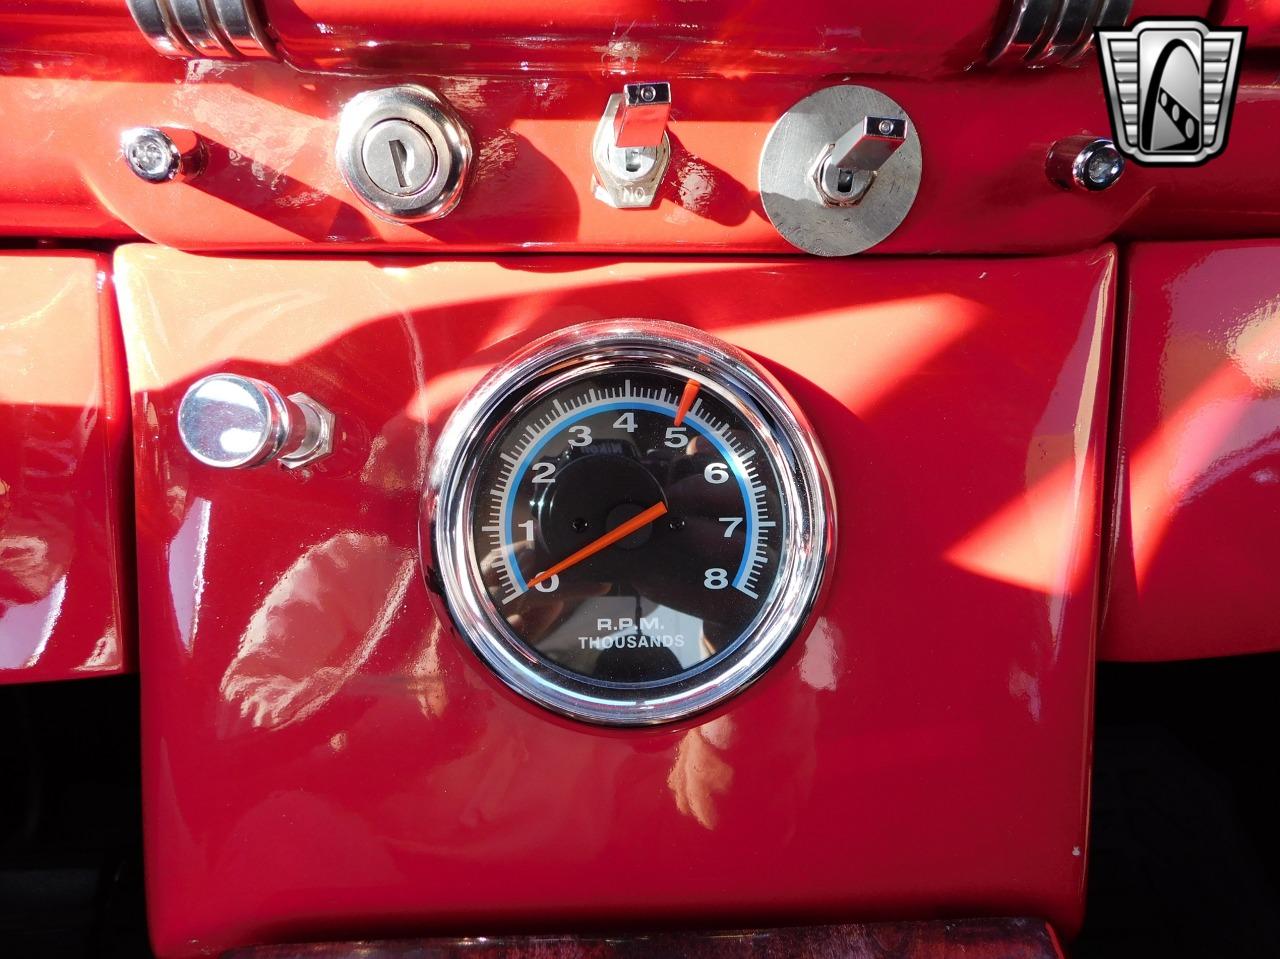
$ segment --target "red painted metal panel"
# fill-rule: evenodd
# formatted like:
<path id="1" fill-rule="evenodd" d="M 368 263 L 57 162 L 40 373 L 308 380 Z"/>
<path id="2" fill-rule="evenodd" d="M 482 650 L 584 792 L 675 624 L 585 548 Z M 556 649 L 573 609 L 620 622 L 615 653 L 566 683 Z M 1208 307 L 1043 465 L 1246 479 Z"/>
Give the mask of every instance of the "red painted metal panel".
<path id="1" fill-rule="evenodd" d="M 414 260 L 221 259 L 129 245 L 115 259 L 134 387 L 150 922 L 159 953 L 170 958 L 258 942 L 403 933 L 729 924 L 1000 913 L 1044 916 L 1069 933 L 1079 923 L 1082 901 L 1100 477 L 1114 259 L 1111 249 L 1050 259 L 893 261 L 549 258 Z M 760 356 L 803 406 L 831 460 L 839 518 L 835 582 L 812 627 L 756 685 L 721 709 L 679 726 L 623 731 L 573 724 L 523 701 L 488 672 L 434 610 L 419 563 L 419 500 L 433 438 L 462 395 L 488 368 L 534 337 L 580 321 L 622 315 L 658 316 L 709 330 Z M 219 472 L 198 466 L 179 446 L 175 408 L 188 383 L 214 369 L 252 374 L 330 405 L 339 421 L 338 453 L 304 472 Z"/>
<path id="2" fill-rule="evenodd" d="M 0 81 L 0 111 L 48 132 L 39 164 L 31 163 L 29 143 L 18 136 L 0 139 L 0 232 L 121 236 L 132 231 L 162 244 L 197 250 L 418 250 L 468 252 L 532 249 L 570 251 L 795 253 L 767 221 L 757 193 L 760 150 L 771 126 L 786 109 L 827 81 L 781 77 L 723 78 L 673 76 L 672 164 L 655 208 L 617 211 L 591 196 L 591 136 L 616 79 L 524 76 L 424 78 L 449 98 L 470 127 L 476 150 L 475 172 L 458 208 L 444 220 L 414 225 L 386 223 L 373 217 L 343 183 L 334 162 L 337 114 L 350 96 L 385 82 L 371 78 L 300 74 L 281 64 L 184 64 L 153 57 L 120 61 L 82 57 L 70 62 L 17 60 Z M 905 106 L 922 137 L 923 179 L 914 208 L 897 232 L 875 249 L 880 253 L 1026 253 L 1067 251 L 1097 244 L 1111 236 L 1256 235 L 1280 230 L 1280 202 L 1271 173 L 1273 132 L 1280 124 L 1280 105 L 1270 73 L 1250 72 L 1240 93 L 1229 148 L 1210 163 L 1192 170 L 1131 167 L 1115 188 L 1102 194 L 1071 193 L 1052 185 L 1044 173 L 1045 155 L 1055 139 L 1086 131 L 1105 135 L 1110 126 L 1097 69 L 984 74 L 930 82 L 880 78 L 873 83 Z M 121 131 L 156 122 L 193 129 L 209 141 L 209 169 L 190 183 L 148 184 L 131 175 L 120 158 Z"/>
<path id="3" fill-rule="evenodd" d="M 1247 26 L 1246 49 L 1272 48 L 1280 46 L 1280 4 L 1272 0 L 1224 0 L 1216 5 L 1214 22 L 1226 26 Z"/>
<path id="4" fill-rule="evenodd" d="M 591 72 L 622 74 L 678 63 L 683 72 L 741 76 L 747 73 L 859 71 L 868 73 L 927 74 L 961 71 L 982 59 L 1000 11 L 998 0 L 959 0 L 919 17 L 911 8 L 861 0 L 812 0 L 801 5 L 778 0 L 717 0 L 695 4 L 674 0 L 627 0 L 599 6 L 571 0 L 499 0 L 485 3 L 425 4 L 408 0 L 267 0 L 261 4 L 285 57 L 304 69 L 411 73 L 430 61 L 440 73 L 536 70 L 544 73 Z M 26 0 L 0 12 L 0 46 L 42 52 L 132 50 L 158 56 L 145 46 L 123 0 Z"/>
<path id="5" fill-rule="evenodd" d="M 813 0 L 800 4 L 783 0 L 710 0 L 693 6 L 681 0 L 633 0 L 605 5 L 582 4 L 579 0 L 496 0 L 482 4 L 423 4 L 409 0 L 382 0 L 354 5 L 342 0 L 266 0 L 264 7 L 290 61 L 309 68 L 342 69 L 413 70 L 426 59 L 446 73 L 460 65 L 479 72 L 506 72 L 516 68 L 556 72 L 583 70 L 623 76 L 657 68 L 735 76 L 766 73 L 824 73 L 844 71 L 914 75 L 961 71 L 984 60 L 1000 8 L 993 0 L 962 0 L 933 8 L 923 17 L 912 7 L 855 0 Z"/>
<path id="6" fill-rule="evenodd" d="M 157 56 L 146 42 L 128 11 L 126 0 L 22 0 L 16 3 L 7 3 L 0 11 L 0 48 L 6 56 L 21 51 L 37 52 L 43 59 L 64 60 L 86 54 L 102 56 L 130 57 Z"/>
<path id="7" fill-rule="evenodd" d="M 536 71 L 560 74 L 579 71 L 630 76 L 675 64 L 684 72 L 739 77 L 748 74 L 853 72 L 910 76 L 963 72 L 984 62 L 1009 6 L 994 0 L 963 0 L 931 8 L 925 17 L 913 7 L 858 0 L 787 3 L 782 0 L 713 0 L 692 5 L 682 0 L 627 0 L 600 7 L 571 0 L 499 0 L 487 3 L 424 4 L 406 0 L 260 0 L 284 58 L 303 69 L 409 74 L 428 61 L 441 73 Z M 0 47 L 43 53 L 155 54 L 144 42 L 123 0 L 24 0 L 0 10 Z M 1210 0 L 1135 0 L 1131 20 L 1152 15 L 1209 16 Z M 1256 0 L 1225 0 L 1218 15 L 1226 22 L 1248 22 L 1254 29 L 1274 23 L 1274 12 Z"/>
<path id="8" fill-rule="evenodd" d="M 1280 649 L 1280 626 L 1277 622 L 1275 544 L 1280 538 L 1280 286 L 1280 242 L 1207 243 L 1139 244 L 1131 252 L 1128 271 L 1127 345 L 1118 440 L 1115 517 L 1100 656 L 1116 660 L 1161 660 L 1215 656 Z"/>
<path id="9" fill-rule="evenodd" d="M 52 680 L 117 673 L 132 668 L 131 615 L 124 595 L 132 590 L 128 537 L 128 392 L 113 299 L 107 277 L 109 262 L 93 253 L 0 253 L 0 438 L 0 676 L 0 683 Z"/>

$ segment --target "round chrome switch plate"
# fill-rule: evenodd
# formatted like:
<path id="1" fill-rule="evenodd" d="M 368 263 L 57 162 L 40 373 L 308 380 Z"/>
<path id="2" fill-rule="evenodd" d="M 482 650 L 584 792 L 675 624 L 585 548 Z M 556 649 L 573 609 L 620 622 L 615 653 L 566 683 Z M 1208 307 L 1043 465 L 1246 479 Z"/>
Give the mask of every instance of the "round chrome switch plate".
<path id="1" fill-rule="evenodd" d="M 795 104 L 777 121 L 766 139 L 759 166 L 760 193 L 766 214 L 783 238 L 803 251 L 822 256 L 843 256 L 861 252 L 881 242 L 901 224 L 913 205 L 921 179 L 922 163 L 920 138 L 902 107 L 888 96 L 865 86 L 841 85 L 822 89 Z M 862 199 L 854 205 L 832 205 L 824 201 L 815 179 L 815 170 L 831 147 L 854 126 L 869 117 L 907 119 L 905 141 L 883 164 Z"/>
<path id="2" fill-rule="evenodd" d="M 342 176 L 354 193 L 379 216 L 398 221 L 433 220 L 447 215 L 459 203 L 473 154 L 469 135 L 459 116 L 443 98 L 425 87 L 405 85 L 360 93 L 344 107 L 338 128 L 337 161 Z"/>

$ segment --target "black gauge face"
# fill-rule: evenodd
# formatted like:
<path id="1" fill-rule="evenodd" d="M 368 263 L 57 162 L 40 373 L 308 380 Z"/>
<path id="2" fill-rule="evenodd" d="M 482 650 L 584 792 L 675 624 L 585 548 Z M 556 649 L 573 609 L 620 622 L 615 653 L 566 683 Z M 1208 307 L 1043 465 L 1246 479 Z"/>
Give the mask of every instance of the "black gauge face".
<path id="1" fill-rule="evenodd" d="M 471 536 L 489 598 L 514 634 L 540 656 L 577 674 L 608 683 L 643 684 L 666 679 L 697 668 L 731 648 L 748 634 L 775 582 L 786 512 L 764 443 L 734 404 L 707 381 L 671 371 L 622 366 L 561 386 L 513 415 L 481 459 Z"/>
<path id="2" fill-rule="evenodd" d="M 677 719 L 717 703 L 759 676 L 798 632 L 812 607 L 826 567 L 830 497 L 817 448 L 796 409 L 753 359 L 704 333 L 655 320 L 582 325 L 542 339 L 490 374 L 456 410 L 436 443 L 427 513 L 436 577 L 454 623 L 486 664 L 519 693 L 562 714 L 599 723 L 633 725 Z"/>

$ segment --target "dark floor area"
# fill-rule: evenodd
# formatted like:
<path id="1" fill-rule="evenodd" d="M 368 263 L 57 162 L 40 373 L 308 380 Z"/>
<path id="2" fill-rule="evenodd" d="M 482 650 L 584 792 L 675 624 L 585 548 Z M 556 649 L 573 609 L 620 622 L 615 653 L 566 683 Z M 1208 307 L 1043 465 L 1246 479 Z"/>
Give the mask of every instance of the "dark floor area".
<path id="1" fill-rule="evenodd" d="M 1071 952 L 1073 959 L 1194 956 L 1200 959 L 1280 958 L 1280 654 L 1185 663 L 1102 665 L 1098 677 L 1088 899 L 1085 929 Z"/>
<path id="2" fill-rule="evenodd" d="M 27 959 L 90 957 L 97 959 L 137 959 L 151 955 L 146 941 L 141 872 L 141 841 L 138 733 L 138 684 L 136 676 L 60 683 L 0 687 L 0 829 L 0 956 Z"/>
<path id="3" fill-rule="evenodd" d="M 1195 956 L 1200 959 L 1280 957 L 1280 675 L 1280 655 L 1183 664 L 1105 665 L 1099 671 L 1088 917 L 1084 931 L 1070 953 L 1075 959 Z M 0 689 L 0 782 L 0 955 L 49 959 L 147 959 L 141 872 L 137 680 L 125 678 Z"/>

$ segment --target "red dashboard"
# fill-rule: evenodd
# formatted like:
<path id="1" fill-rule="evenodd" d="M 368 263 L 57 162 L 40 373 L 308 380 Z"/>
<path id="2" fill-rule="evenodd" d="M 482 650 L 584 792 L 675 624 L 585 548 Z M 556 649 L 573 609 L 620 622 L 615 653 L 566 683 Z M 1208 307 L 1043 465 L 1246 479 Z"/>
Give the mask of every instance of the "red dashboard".
<path id="1" fill-rule="evenodd" d="M 954 3 L 927 13 L 891 5 L 631 2 L 604 11 L 561 0 L 460 5 L 314 0 L 34 0 L 0 11 L 0 284 L 0 685 L 138 672 L 149 934 L 158 956 L 178 958 L 294 942 L 909 922 L 920 955 L 955 955 L 927 921 L 1023 916 L 1026 956 L 1056 956 L 1084 921 L 1096 672 L 1099 661 L 1170 661 L 1279 650 L 1271 543 L 1280 529 L 1280 198 L 1275 171 L 1280 11 L 1246 3 Z M 1199 167 L 1116 162 L 1113 181 L 1086 183 L 1075 150 L 1115 138 L 1091 33 L 1158 14 L 1248 28 L 1226 144 Z M 666 711 L 665 684 L 717 664 L 739 680 Z M 601 665 L 659 621 L 668 656 Z M 540 484 L 555 478 L 607 518 L 567 513 Z M 689 599 L 668 582 L 692 570 L 703 588 L 742 598 Z M 621 549 L 659 569 L 629 593 Z M 1012 39 L 1041 6 L 1056 11 L 1022 48 Z M 556 646 L 590 609 L 599 633 Z M 686 522 L 710 521 L 714 540 L 677 536 Z M 697 662 L 680 653 L 682 630 L 699 630 Z"/>

